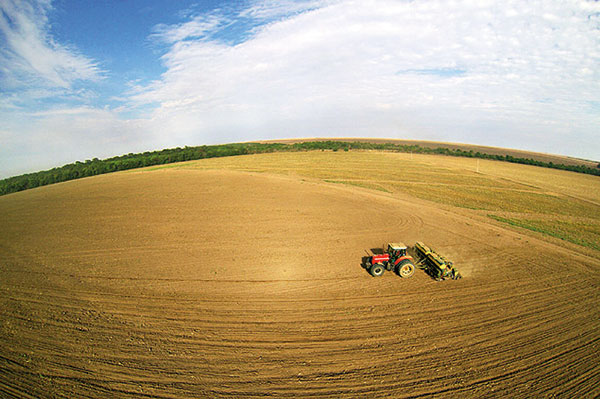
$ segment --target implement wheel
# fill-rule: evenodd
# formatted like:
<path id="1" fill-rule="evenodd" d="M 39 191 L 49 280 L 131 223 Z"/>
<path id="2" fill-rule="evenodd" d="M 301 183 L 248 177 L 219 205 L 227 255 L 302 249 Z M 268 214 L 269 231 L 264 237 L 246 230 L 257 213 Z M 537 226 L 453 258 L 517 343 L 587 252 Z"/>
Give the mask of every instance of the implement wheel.
<path id="1" fill-rule="evenodd" d="M 377 263 L 377 264 L 372 265 L 369 271 L 372 276 L 376 277 L 380 276 L 384 273 L 385 269 L 385 268 L 381 263 Z"/>
<path id="2" fill-rule="evenodd" d="M 400 277 L 404 278 L 408 278 L 412 276 L 413 275 L 415 271 L 415 266 L 410 260 L 406 259 L 402 261 L 397 265 L 397 273 Z"/>

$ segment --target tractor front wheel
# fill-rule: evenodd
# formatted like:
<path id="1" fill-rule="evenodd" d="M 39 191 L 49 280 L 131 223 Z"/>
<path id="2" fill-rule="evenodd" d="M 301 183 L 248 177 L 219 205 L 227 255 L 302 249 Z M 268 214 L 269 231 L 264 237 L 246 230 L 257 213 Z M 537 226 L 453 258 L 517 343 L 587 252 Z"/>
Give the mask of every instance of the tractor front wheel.
<path id="1" fill-rule="evenodd" d="M 385 269 L 383 265 L 379 263 L 372 265 L 370 269 L 370 274 L 375 277 L 381 276 L 384 273 Z"/>
<path id="2" fill-rule="evenodd" d="M 397 273 L 400 277 L 404 278 L 408 278 L 412 276 L 413 275 L 415 271 L 415 267 L 413 263 L 409 260 L 403 260 L 398 264 L 397 269 Z"/>

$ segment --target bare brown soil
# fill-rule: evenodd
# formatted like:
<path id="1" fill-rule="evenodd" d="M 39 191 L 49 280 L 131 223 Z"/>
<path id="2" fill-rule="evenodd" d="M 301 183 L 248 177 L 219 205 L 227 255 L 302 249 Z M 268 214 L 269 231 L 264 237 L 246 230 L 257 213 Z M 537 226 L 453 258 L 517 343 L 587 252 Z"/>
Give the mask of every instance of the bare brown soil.
<path id="1" fill-rule="evenodd" d="M 440 209 L 428 202 L 339 185 L 328 185 L 296 178 L 239 172 L 166 169 L 152 172 L 133 172 L 99 176 L 0 197 L 0 397 L 201 397 L 220 398 L 289 397 L 347 398 L 414 397 L 595 397 L 600 389 L 600 263 L 594 259 L 467 216 Z M 411 244 L 420 239 L 454 260 L 465 279 L 437 283 L 420 271 L 406 281 L 390 273 L 374 279 L 359 265 L 366 251 L 392 240 Z"/>
<path id="2" fill-rule="evenodd" d="M 495 147 L 470 144 L 438 142 L 419 140 L 391 139 L 361 138 L 308 138 L 304 139 L 288 139 L 261 141 L 263 143 L 267 143 L 272 142 L 276 143 L 291 144 L 300 142 L 323 141 L 321 140 L 352 142 L 383 143 L 390 143 L 400 145 L 416 145 L 426 148 L 446 148 L 455 150 L 458 149 L 465 151 L 469 151 L 478 152 L 493 155 L 507 155 L 519 158 L 531 159 L 547 163 L 552 162 L 556 164 L 573 165 L 581 165 L 593 168 L 597 168 L 598 162 L 591 160 L 577 158 L 561 155 Z"/>

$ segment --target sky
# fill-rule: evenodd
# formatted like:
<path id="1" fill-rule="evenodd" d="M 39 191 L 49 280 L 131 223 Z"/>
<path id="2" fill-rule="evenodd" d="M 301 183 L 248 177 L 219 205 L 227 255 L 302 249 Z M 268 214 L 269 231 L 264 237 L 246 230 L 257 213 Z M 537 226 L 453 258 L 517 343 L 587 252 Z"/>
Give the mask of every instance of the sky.
<path id="1" fill-rule="evenodd" d="M 600 1 L 588 0 L 411 0 L 300 0 L 179 1 L 135 0 L 0 0 L 0 178 L 56 167 L 76 161 L 167 148 L 270 139 L 309 137 L 376 137 L 468 143 L 536 151 L 600 160 Z"/>

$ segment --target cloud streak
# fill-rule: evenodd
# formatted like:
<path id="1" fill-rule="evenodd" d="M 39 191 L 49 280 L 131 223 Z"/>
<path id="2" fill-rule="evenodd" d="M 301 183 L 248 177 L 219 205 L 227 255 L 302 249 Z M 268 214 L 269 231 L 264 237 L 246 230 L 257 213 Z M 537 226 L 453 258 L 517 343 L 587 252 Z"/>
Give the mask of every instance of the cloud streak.
<path id="1" fill-rule="evenodd" d="M 0 61 L 3 66 L 1 84 L 4 89 L 17 89 L 25 87 L 40 86 L 52 88 L 71 89 L 73 82 L 80 80 L 89 80 L 96 81 L 102 78 L 102 72 L 94 61 L 80 54 L 75 50 L 55 42 L 49 34 L 48 15 L 52 4 L 47 0 L 32 1 L 22 0 L 1 0 L 0 5 L 0 32 L 6 45 L 0 50 Z"/>

